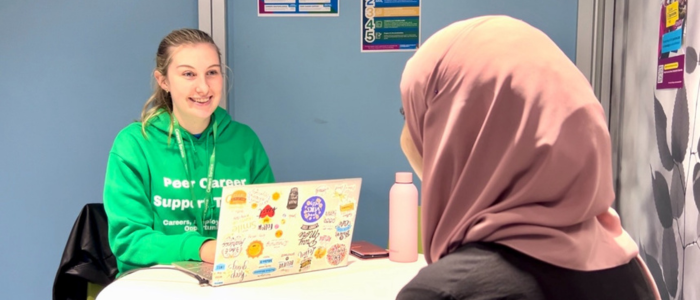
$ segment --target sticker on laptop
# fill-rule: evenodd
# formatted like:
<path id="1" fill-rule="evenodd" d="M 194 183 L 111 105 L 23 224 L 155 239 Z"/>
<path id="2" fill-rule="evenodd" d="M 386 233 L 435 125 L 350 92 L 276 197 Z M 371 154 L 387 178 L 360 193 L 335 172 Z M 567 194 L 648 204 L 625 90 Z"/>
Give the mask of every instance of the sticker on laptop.
<path id="1" fill-rule="evenodd" d="M 348 220 L 344 220 L 337 224 L 336 226 L 336 230 L 335 237 L 342 241 L 344 239 L 349 237 L 351 232 L 350 232 L 352 225 L 351 227 L 351 222 Z"/>
<path id="2" fill-rule="evenodd" d="M 231 271 L 230 279 L 236 279 L 239 281 L 243 281 L 246 276 L 249 272 L 247 264 L 247 260 L 242 263 L 240 263 L 239 261 L 235 261 L 228 266 Z"/>
<path id="3" fill-rule="evenodd" d="M 237 190 L 232 193 L 226 198 L 226 203 L 233 206 L 245 206 L 247 202 L 247 194 L 245 191 L 241 190 Z"/>
<path id="4" fill-rule="evenodd" d="M 295 259 L 294 258 L 293 254 L 289 254 L 291 255 L 283 255 L 284 259 L 279 260 L 278 263 L 278 269 L 281 271 L 291 271 L 293 268 Z"/>
<path id="5" fill-rule="evenodd" d="M 272 193 L 271 197 L 273 201 L 278 201 L 280 199 L 281 195 L 278 191 L 274 191 L 276 192 Z"/>
<path id="6" fill-rule="evenodd" d="M 329 189 L 328 186 L 324 185 L 317 187 L 315 191 L 315 194 L 319 196 L 327 196 L 327 193 Z"/>
<path id="7" fill-rule="evenodd" d="M 259 264 L 262 265 L 271 264 L 273 261 L 273 259 L 269 257 L 267 257 L 259 260 Z"/>
<path id="8" fill-rule="evenodd" d="M 292 187 L 294 188 L 291 188 L 288 198 L 287 205 L 287 209 L 292 210 L 297 208 L 298 204 L 298 188 L 296 187 Z"/>
<path id="9" fill-rule="evenodd" d="M 248 202 L 252 204 L 256 204 L 255 207 L 250 206 L 255 209 L 256 208 L 265 207 L 265 205 L 269 204 L 271 200 L 272 196 L 272 192 L 261 189 L 252 189 L 248 195 Z"/>
<path id="10" fill-rule="evenodd" d="M 223 271 L 227 270 L 226 269 L 226 264 L 222 263 L 216 265 L 214 271 L 218 272 Z"/>
<path id="11" fill-rule="evenodd" d="M 299 241 L 298 246 L 307 245 L 310 247 L 315 247 L 318 242 L 318 239 L 320 235 L 320 232 L 318 228 L 315 229 L 307 230 L 299 232 L 298 237 L 299 237 Z"/>
<path id="12" fill-rule="evenodd" d="M 324 224 L 328 224 L 335 223 L 336 221 L 336 217 L 337 211 L 333 210 L 331 210 L 327 212 L 326 213 L 323 219 L 324 219 L 323 222 Z"/>
<path id="13" fill-rule="evenodd" d="M 334 197 L 335 197 L 339 200 L 343 200 L 348 197 L 349 194 L 351 194 L 355 191 L 356 187 L 354 184 L 347 184 L 343 183 L 343 184 L 336 185 L 334 188 Z"/>
<path id="14" fill-rule="evenodd" d="M 267 241 L 264 247 L 268 249 L 281 249 L 286 247 L 288 243 L 288 241 L 289 240 L 276 238 L 277 239 Z"/>
<path id="15" fill-rule="evenodd" d="M 300 251 L 298 252 L 299 260 L 299 272 L 304 271 L 309 269 L 310 268 L 315 251 L 315 247 L 311 247 L 304 251 Z"/>
<path id="16" fill-rule="evenodd" d="M 324 247 L 318 247 L 314 252 L 314 257 L 317 259 L 322 259 L 327 253 L 327 249 Z"/>
<path id="17" fill-rule="evenodd" d="M 323 215 L 325 211 L 326 207 L 324 199 L 318 196 L 312 196 L 305 201 L 302 206 L 301 210 L 302 218 L 305 222 L 310 223 L 315 223 L 320 220 Z"/>
<path id="18" fill-rule="evenodd" d="M 230 231 L 228 232 L 235 233 L 246 232 L 250 230 L 254 230 L 258 226 L 256 224 L 257 222 L 254 216 L 246 216 L 244 217 L 234 221 L 234 224 L 230 226 Z"/>
<path id="19" fill-rule="evenodd" d="M 262 255 L 264 248 L 263 244 L 260 240 L 255 240 L 248 245 L 246 252 L 249 258 L 256 258 Z"/>
<path id="20" fill-rule="evenodd" d="M 309 257 L 308 257 L 301 259 L 299 272 L 304 271 L 309 269 L 311 264 L 311 258 Z"/>
<path id="21" fill-rule="evenodd" d="M 263 268 L 253 271 L 253 274 L 259 276 L 268 275 L 276 271 L 276 268 L 272 267 L 267 267 L 269 268 Z"/>
<path id="22" fill-rule="evenodd" d="M 323 247 L 326 247 L 331 241 L 332 237 L 328 235 L 321 235 L 319 238 L 319 245 Z"/>
<path id="23" fill-rule="evenodd" d="M 279 225 L 273 224 L 273 218 L 275 215 L 276 208 L 274 208 L 270 205 L 269 204 L 264 207 L 264 208 L 260 210 L 259 217 L 262 223 L 258 225 L 258 230 L 265 231 L 273 230 L 274 229 L 279 228 Z"/>
<path id="24" fill-rule="evenodd" d="M 345 245 L 343 244 L 335 244 L 329 248 L 327 254 L 327 258 L 328 262 L 332 265 L 337 265 L 344 261 L 346 255 L 347 249 Z"/>
<path id="25" fill-rule="evenodd" d="M 223 247 L 222 254 L 224 258 L 233 258 L 238 257 L 242 250 L 245 238 L 239 235 L 237 236 L 232 236 L 227 238 L 221 245 Z"/>

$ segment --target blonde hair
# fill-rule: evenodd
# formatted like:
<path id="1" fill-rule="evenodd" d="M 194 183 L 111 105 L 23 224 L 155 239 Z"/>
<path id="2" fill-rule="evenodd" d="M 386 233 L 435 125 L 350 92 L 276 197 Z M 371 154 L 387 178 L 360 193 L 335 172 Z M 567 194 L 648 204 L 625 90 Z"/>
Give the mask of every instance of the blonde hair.
<path id="1" fill-rule="evenodd" d="M 220 63 L 221 61 L 221 55 L 220 51 L 209 34 L 197 29 L 186 28 L 173 31 L 163 38 L 159 45 L 156 56 L 156 65 L 155 70 L 167 78 L 167 71 L 172 59 L 173 50 L 182 45 L 190 45 L 203 43 L 207 43 L 213 45 L 217 51 Z M 169 138 L 172 134 L 173 130 L 173 122 L 172 117 L 173 105 L 170 93 L 162 89 L 158 82 L 154 82 L 154 92 L 145 103 L 141 113 L 142 133 L 146 138 L 145 129 L 151 119 L 164 111 L 171 115 Z M 222 73 L 225 68 L 222 66 Z"/>

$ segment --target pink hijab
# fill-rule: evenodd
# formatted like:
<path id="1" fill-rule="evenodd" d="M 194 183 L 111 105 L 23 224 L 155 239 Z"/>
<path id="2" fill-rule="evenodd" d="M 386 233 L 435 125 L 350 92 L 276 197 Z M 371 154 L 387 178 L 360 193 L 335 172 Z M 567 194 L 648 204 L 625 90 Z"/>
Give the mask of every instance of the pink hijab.
<path id="1" fill-rule="evenodd" d="M 429 264 L 469 242 L 482 241 L 503 244 L 537 259 L 565 268 L 584 271 L 607 269 L 628 263 L 639 253 L 636 244 L 622 228 L 618 216 L 610 207 L 615 197 L 612 184 L 611 145 L 603 110 L 586 79 L 560 49 L 541 31 L 521 21 L 503 16 L 488 16 L 457 22 L 439 31 L 424 44 L 407 63 L 401 81 L 402 102 L 410 135 L 423 159 L 422 208 L 424 251 Z"/>

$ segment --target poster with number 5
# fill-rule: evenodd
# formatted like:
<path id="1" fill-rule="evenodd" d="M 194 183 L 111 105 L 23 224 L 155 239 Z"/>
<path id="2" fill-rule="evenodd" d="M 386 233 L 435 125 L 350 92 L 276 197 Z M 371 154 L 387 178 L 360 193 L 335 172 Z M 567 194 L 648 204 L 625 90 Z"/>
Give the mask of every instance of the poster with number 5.
<path id="1" fill-rule="evenodd" d="M 419 47 L 420 41 L 420 0 L 361 0 L 362 5 L 361 14 L 361 52 L 367 52 L 415 51 Z"/>

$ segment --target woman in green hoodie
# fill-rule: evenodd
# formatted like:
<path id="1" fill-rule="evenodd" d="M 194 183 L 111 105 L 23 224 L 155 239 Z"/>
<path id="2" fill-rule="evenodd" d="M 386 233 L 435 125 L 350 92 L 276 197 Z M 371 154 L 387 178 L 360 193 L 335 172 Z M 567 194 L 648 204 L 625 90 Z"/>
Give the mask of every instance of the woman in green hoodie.
<path id="1" fill-rule="evenodd" d="M 109 240 L 112 251 L 116 256 L 120 274 L 138 268 L 187 260 L 213 262 L 222 186 L 273 182 L 274 178 L 266 153 L 256 134 L 247 126 L 232 120 L 226 111 L 218 107 L 224 84 L 223 68 L 218 48 L 208 34 L 194 29 L 182 29 L 171 32 L 161 42 L 158 48 L 154 76 L 157 82 L 154 93 L 145 104 L 140 121 L 129 125 L 118 134 L 109 155 L 104 188 L 104 202 L 109 221 Z"/>

